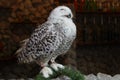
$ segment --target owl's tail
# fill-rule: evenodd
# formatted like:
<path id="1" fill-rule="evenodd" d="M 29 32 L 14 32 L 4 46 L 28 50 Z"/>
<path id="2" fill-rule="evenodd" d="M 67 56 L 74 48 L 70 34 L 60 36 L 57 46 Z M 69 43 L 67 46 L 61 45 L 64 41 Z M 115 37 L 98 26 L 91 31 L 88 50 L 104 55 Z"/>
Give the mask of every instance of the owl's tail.
<path id="1" fill-rule="evenodd" d="M 16 52 L 15 55 L 17 56 L 19 64 L 20 63 L 29 63 L 29 61 L 27 57 L 25 51 L 24 53 L 25 46 L 26 48 L 26 43 L 27 43 L 29 39 L 26 39 L 20 42 L 21 46 Z"/>

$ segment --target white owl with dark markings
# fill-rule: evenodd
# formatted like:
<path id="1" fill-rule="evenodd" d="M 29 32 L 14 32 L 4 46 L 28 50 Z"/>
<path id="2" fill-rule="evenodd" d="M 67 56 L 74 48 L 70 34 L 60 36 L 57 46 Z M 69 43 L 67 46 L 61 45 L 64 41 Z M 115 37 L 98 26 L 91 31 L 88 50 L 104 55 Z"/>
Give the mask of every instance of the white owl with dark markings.
<path id="1" fill-rule="evenodd" d="M 53 9 L 48 18 L 46 22 L 39 26 L 37 27 L 39 28 L 35 29 L 30 38 L 27 39 L 23 41 L 22 42 L 21 48 L 16 51 L 19 62 L 24 63 L 35 62 L 42 67 L 42 70 L 39 72 L 46 78 L 48 78 L 53 73 L 52 69 L 48 67 L 48 63 L 49 61 L 51 62 L 50 66 L 55 70 L 57 71 L 59 68 L 63 69 L 64 67 L 64 66 L 55 62 L 55 60 L 58 56 L 67 52 L 72 44 L 76 36 L 76 27 L 72 20 L 73 16 L 72 12 L 71 11 L 68 7 L 64 6 L 59 6 L 54 9 Z"/>

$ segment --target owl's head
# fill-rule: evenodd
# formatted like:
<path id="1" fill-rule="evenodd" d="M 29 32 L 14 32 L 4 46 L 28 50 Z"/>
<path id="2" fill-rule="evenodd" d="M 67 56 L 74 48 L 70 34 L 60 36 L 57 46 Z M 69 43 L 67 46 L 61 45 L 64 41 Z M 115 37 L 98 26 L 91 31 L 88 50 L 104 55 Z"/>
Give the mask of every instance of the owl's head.
<path id="1" fill-rule="evenodd" d="M 51 11 L 51 12 L 48 19 L 51 18 L 65 18 L 72 19 L 73 17 L 73 15 L 71 9 L 65 6 L 59 6 L 57 7 Z"/>

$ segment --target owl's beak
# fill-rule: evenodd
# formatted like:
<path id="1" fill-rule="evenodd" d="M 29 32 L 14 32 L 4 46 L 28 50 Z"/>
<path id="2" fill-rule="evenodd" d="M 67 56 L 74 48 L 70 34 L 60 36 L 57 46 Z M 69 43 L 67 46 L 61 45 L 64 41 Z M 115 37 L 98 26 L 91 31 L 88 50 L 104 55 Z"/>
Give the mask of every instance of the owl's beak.
<path id="1" fill-rule="evenodd" d="M 70 14 L 66 15 L 65 16 L 65 17 L 70 18 L 72 18 L 72 15 Z"/>
<path id="2" fill-rule="evenodd" d="M 76 22 L 76 17 L 72 17 L 73 22 Z"/>

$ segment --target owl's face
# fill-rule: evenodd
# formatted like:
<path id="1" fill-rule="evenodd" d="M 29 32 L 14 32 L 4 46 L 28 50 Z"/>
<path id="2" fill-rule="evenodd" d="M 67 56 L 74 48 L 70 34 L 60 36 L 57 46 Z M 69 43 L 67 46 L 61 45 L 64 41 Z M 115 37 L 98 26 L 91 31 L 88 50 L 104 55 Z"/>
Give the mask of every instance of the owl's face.
<path id="1" fill-rule="evenodd" d="M 60 6 L 58 7 L 53 10 L 51 11 L 53 12 L 51 12 L 49 17 L 52 18 L 65 18 L 72 19 L 73 17 L 72 11 L 70 10 L 71 9 L 65 6 Z"/>

